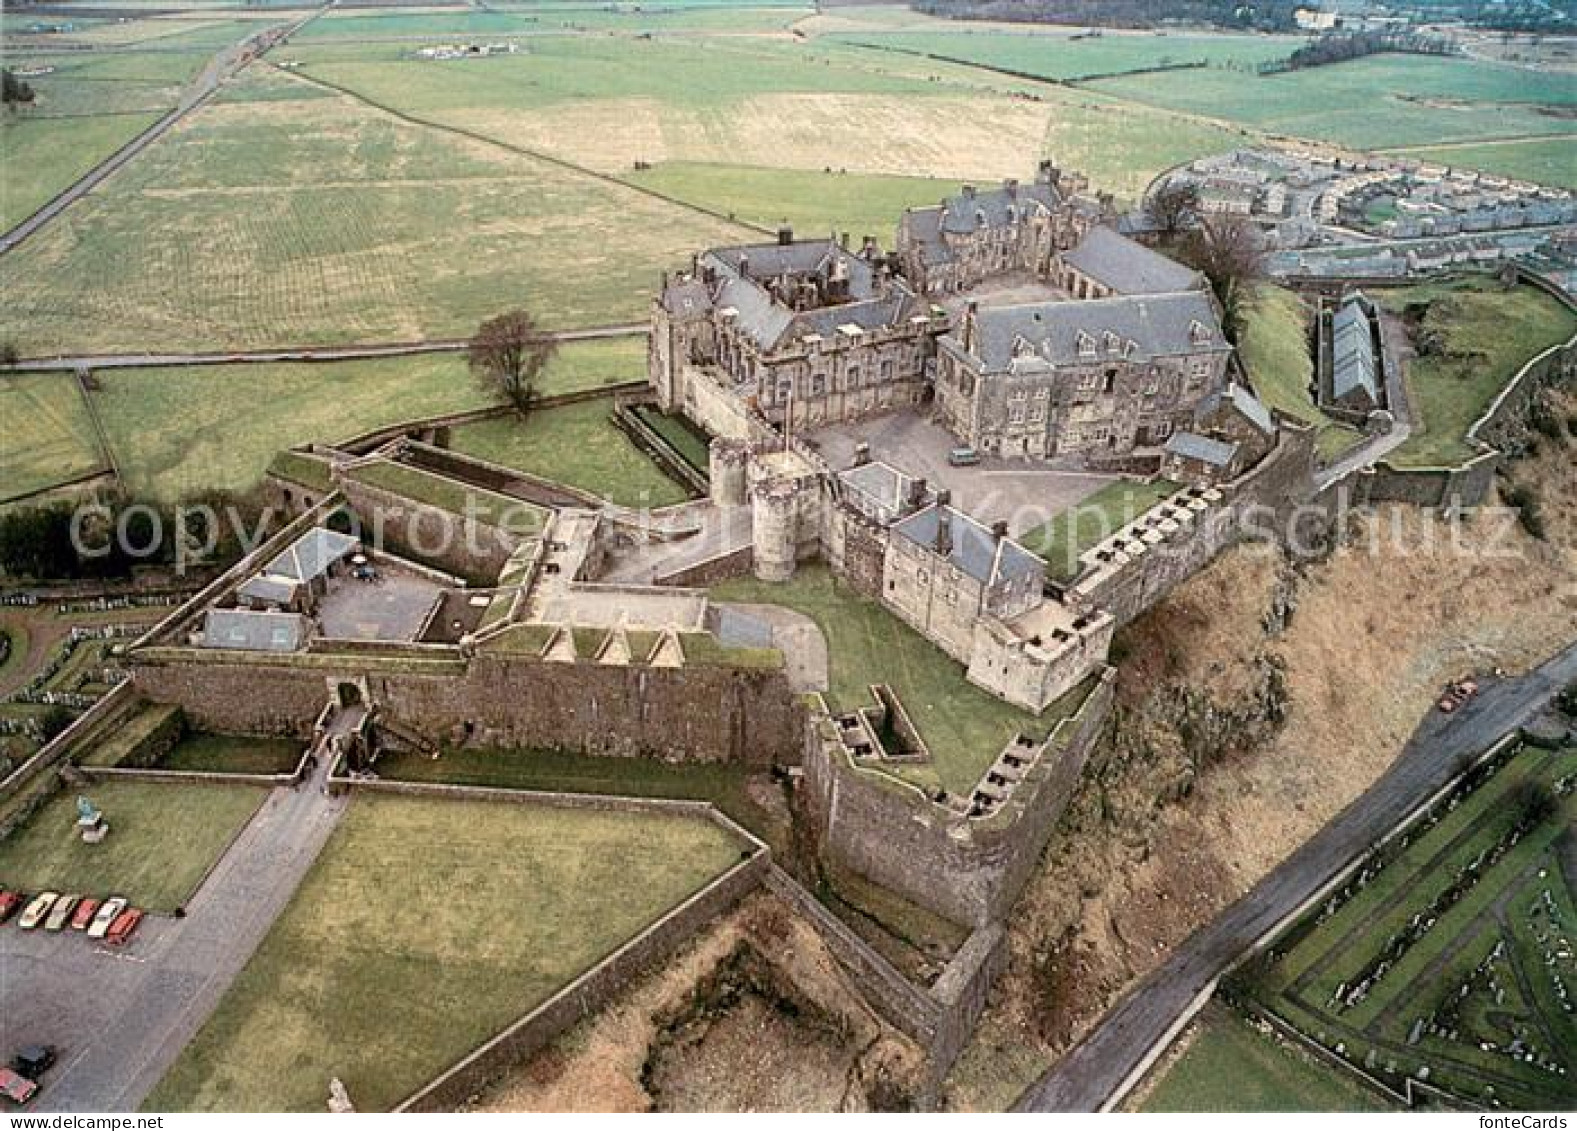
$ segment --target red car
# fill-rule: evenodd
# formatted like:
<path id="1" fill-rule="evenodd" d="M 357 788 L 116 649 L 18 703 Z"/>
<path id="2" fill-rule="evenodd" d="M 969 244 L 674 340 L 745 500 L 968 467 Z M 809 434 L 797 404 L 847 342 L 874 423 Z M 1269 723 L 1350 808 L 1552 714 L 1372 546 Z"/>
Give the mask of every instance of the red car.
<path id="1" fill-rule="evenodd" d="M 0 890 L 0 923 L 6 922 L 22 905 L 24 901 L 23 893 Z"/>
<path id="2" fill-rule="evenodd" d="M 0 1095 L 19 1105 L 26 1104 L 38 1090 L 38 1085 L 33 1081 L 21 1076 L 9 1068 L 0 1068 Z"/>
<path id="3" fill-rule="evenodd" d="M 101 903 L 100 899 L 92 898 L 86 898 L 79 903 L 69 924 L 72 930 L 85 931 L 93 920 Z"/>
<path id="4" fill-rule="evenodd" d="M 106 941 L 111 945 L 119 946 L 125 944 L 136 929 L 143 917 L 143 911 L 135 908 L 128 908 L 119 915 L 111 925 L 106 935 Z"/>
<path id="5" fill-rule="evenodd" d="M 1439 710 L 1443 713 L 1449 714 L 1454 712 L 1474 696 L 1479 690 L 1477 685 L 1472 679 L 1465 679 L 1450 685 L 1438 704 Z"/>

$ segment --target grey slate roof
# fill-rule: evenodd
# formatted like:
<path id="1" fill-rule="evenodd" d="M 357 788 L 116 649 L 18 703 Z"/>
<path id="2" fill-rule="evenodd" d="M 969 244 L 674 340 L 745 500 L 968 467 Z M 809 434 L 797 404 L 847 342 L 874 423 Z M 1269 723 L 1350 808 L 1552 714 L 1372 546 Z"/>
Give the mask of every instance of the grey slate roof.
<path id="1" fill-rule="evenodd" d="M 267 603 L 287 605 L 294 599 L 300 583 L 292 579 L 268 574 L 259 574 L 246 581 L 237 591 L 238 596 Z"/>
<path id="2" fill-rule="evenodd" d="M 866 498 L 872 507 L 885 513 L 890 520 L 905 508 L 910 490 L 915 479 L 891 465 L 881 461 L 873 461 L 841 472 L 840 477 L 848 489 L 857 492 Z M 935 492 L 927 488 L 923 505 L 928 506 L 934 502 Z"/>
<path id="3" fill-rule="evenodd" d="M 1337 400 L 1355 391 L 1363 391 L 1375 405 L 1379 403 L 1379 386 L 1370 319 L 1361 302 L 1355 297 L 1346 302 L 1332 317 L 1332 396 Z"/>
<path id="4" fill-rule="evenodd" d="M 1002 186 L 988 190 L 967 189 L 944 200 L 939 210 L 939 228 L 950 234 L 971 234 L 979 230 L 1006 227 L 1022 219 L 1026 209 L 1039 205 L 1049 208 L 1055 207 L 1059 199 L 1055 190 L 1045 183 L 1036 182 L 1028 185 Z"/>
<path id="5" fill-rule="evenodd" d="M 203 631 L 203 646 L 234 650 L 288 652 L 297 650 L 307 637 L 309 623 L 306 617 L 293 613 L 223 609 L 209 609 L 206 614 Z"/>
<path id="6" fill-rule="evenodd" d="M 1208 416 L 1224 405 L 1229 405 L 1237 410 L 1258 429 L 1267 435 L 1273 435 L 1276 429 L 1273 416 L 1268 408 L 1248 389 L 1231 381 L 1224 390 L 1210 395 L 1201 402 L 1199 413 L 1201 417 Z"/>
<path id="7" fill-rule="evenodd" d="M 1165 447 L 1167 453 L 1199 461 L 1217 467 L 1227 467 L 1238 451 L 1238 444 L 1220 441 L 1188 432 L 1176 432 L 1169 439 Z"/>
<path id="8" fill-rule="evenodd" d="M 934 504 L 897 523 L 892 530 L 914 543 L 935 553 L 939 527 L 944 518 L 950 525 L 952 546 L 948 561 L 967 575 L 983 584 L 989 584 L 1000 578 L 1042 573 L 1044 568 L 1040 559 L 1009 538 L 997 539 L 990 529 L 952 507 Z"/>
<path id="9" fill-rule="evenodd" d="M 1019 352 L 1055 366 L 1094 362 L 1115 356 L 1142 363 L 1154 357 L 1230 351 L 1208 297 L 1201 290 L 1183 293 L 985 308 L 976 312 L 976 344 L 973 351 L 984 372 L 1006 372 Z M 1079 346 L 1081 333 L 1095 340 L 1096 355 L 1080 357 Z M 1106 334 L 1114 334 L 1119 342 L 1118 354 L 1108 352 Z M 1203 334 L 1197 343 L 1191 330 L 1197 322 Z M 957 346 L 961 333 L 956 330 L 946 338 Z"/>
<path id="10" fill-rule="evenodd" d="M 304 534 L 266 565 L 261 572 L 299 581 L 310 581 L 326 573 L 332 565 L 350 554 L 358 544 L 358 540 L 352 536 L 320 527 L 315 527 Z"/>
<path id="11" fill-rule="evenodd" d="M 1195 271 L 1151 250 L 1107 227 L 1099 226 L 1090 229 L 1078 245 L 1063 255 L 1062 260 L 1121 295 L 1154 294 L 1187 290 L 1197 286 L 1199 276 Z"/>

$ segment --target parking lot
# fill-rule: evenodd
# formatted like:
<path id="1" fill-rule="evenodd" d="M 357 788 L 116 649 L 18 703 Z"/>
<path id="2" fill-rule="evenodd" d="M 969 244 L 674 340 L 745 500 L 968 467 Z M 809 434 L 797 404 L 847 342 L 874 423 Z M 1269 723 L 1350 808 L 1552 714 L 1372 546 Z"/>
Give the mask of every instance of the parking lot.
<path id="1" fill-rule="evenodd" d="M 1016 536 L 1040 525 L 1089 496 L 1116 477 L 1083 472 L 1056 470 L 1031 461 L 984 457 L 978 465 L 962 468 L 949 466 L 947 457 L 958 441 L 945 429 L 914 412 L 904 411 L 831 426 L 814 432 L 810 438 L 835 470 L 850 466 L 858 443 L 869 443 L 872 458 L 886 462 L 911 475 L 923 477 L 934 487 L 951 491 L 952 504 L 982 522 L 1008 521 L 1010 533 Z"/>

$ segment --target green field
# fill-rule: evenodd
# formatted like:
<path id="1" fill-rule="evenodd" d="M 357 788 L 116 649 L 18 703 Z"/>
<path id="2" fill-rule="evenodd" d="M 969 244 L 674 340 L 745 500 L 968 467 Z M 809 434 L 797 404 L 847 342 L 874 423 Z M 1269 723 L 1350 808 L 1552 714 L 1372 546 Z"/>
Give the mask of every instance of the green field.
<path id="1" fill-rule="evenodd" d="M 0 375 L 0 418 L 7 422 L 5 442 L 0 448 L 0 499 L 10 498 L 67 481 L 103 466 L 98 440 L 76 379 L 68 373 L 32 373 Z"/>
<path id="2" fill-rule="evenodd" d="M 942 198 L 958 191 L 958 182 L 918 177 L 884 176 L 699 163 L 671 162 L 627 175 L 628 181 L 771 229 L 786 223 L 801 237 L 821 238 L 831 233 L 849 233 L 856 242 L 869 233 L 886 246 L 890 246 L 899 216 L 906 208 L 933 206 Z"/>
<path id="3" fill-rule="evenodd" d="M 1357 877 L 1273 943 L 1268 955 L 1236 976 L 1233 990 L 1396 1087 L 1422 1071 L 1430 1084 L 1471 1102 L 1493 1101 L 1513 1109 L 1570 1110 L 1577 1098 L 1569 1073 L 1577 1066 L 1577 1020 L 1561 1006 L 1557 984 L 1571 985 L 1577 969 L 1568 941 L 1577 925 L 1571 831 L 1577 812 L 1577 747 L 1554 751 L 1526 745 L 1497 771 L 1437 807 Z"/>
<path id="4" fill-rule="evenodd" d="M 185 736 L 158 764 L 158 768 L 183 771 L 249 774 L 283 774 L 292 772 L 300 761 L 304 751 L 304 743 L 288 739 L 271 739 L 203 733 L 193 733 Z"/>
<path id="5" fill-rule="evenodd" d="M 1577 139 L 1566 137 L 1553 139 L 1498 141 L 1476 144 L 1414 147 L 1396 154 L 1425 162 L 1436 162 L 1447 166 L 1479 169 L 1513 178 L 1577 190 Z"/>
<path id="6" fill-rule="evenodd" d="M 1577 316 L 1545 293 L 1526 286 L 1507 291 L 1492 282 L 1477 279 L 1375 291 L 1372 297 L 1389 309 L 1400 313 L 1412 308 L 1423 310 L 1422 332 L 1441 338 L 1441 350 L 1413 357 L 1405 372 L 1414 413 L 1422 418 L 1422 425 L 1387 459 L 1398 466 L 1447 466 L 1472 457 L 1477 451 L 1466 443 L 1466 430 L 1481 416 L 1524 363 L 1547 347 L 1568 340 L 1577 330 Z"/>
<path id="7" fill-rule="evenodd" d="M 1243 1018 L 1223 1010 L 1206 1012 L 1197 1023 L 1198 1029 L 1184 1054 L 1167 1069 L 1137 1109 L 1146 1112 L 1333 1112 L 1389 1110 L 1383 1098 L 1305 1053 L 1253 1028 Z"/>
<path id="8" fill-rule="evenodd" d="M 513 413 L 452 428 L 449 446 L 455 450 L 591 492 L 614 503 L 632 507 L 660 507 L 682 502 L 690 496 L 683 487 L 667 476 L 611 422 L 612 399 L 598 399 L 531 411 L 523 422 Z"/>
<path id="9" fill-rule="evenodd" d="M 1183 78 L 1170 74 L 1136 75 L 1095 82 L 1087 88 L 1162 107 L 1237 123 L 1271 133 L 1325 140 L 1356 148 L 1431 145 L 1446 141 L 1531 135 L 1573 136 L 1577 131 L 1566 109 L 1577 103 L 1577 84 L 1555 80 L 1548 74 L 1486 62 L 1402 55 L 1378 55 L 1339 64 L 1259 77 L 1217 69 L 1191 71 Z"/>
<path id="10" fill-rule="evenodd" d="M 746 579 L 731 580 L 711 588 L 714 599 L 783 605 L 813 618 L 827 639 L 830 665 L 829 701 L 834 711 L 849 711 L 871 704 L 869 685 L 884 682 L 894 689 L 931 751 L 931 765 L 895 767 L 893 773 L 928 787 L 941 786 L 956 795 L 966 796 L 1009 740 L 1019 733 L 1044 735 L 1083 699 L 1083 688 L 1066 704 L 1055 704 L 1038 717 L 1013 707 L 965 680 L 964 668 L 883 607 L 855 593 L 821 566 L 801 567 L 790 582 L 779 584 Z"/>
<path id="11" fill-rule="evenodd" d="M 1333 419 L 1316 406 L 1313 399 L 1314 361 L 1311 334 L 1312 312 L 1293 291 L 1264 284 L 1259 289 L 1239 341 L 1240 357 L 1257 396 L 1269 407 L 1316 427 L 1316 446 L 1321 457 L 1330 458 L 1361 440 L 1358 430 Z"/>
<path id="12" fill-rule="evenodd" d="M 493 401 L 471 376 L 461 354 L 432 354 L 374 360 L 313 363 L 277 363 L 100 372 L 96 402 L 125 481 L 134 489 L 168 499 L 213 486 L 242 490 L 256 482 L 278 449 L 297 444 L 338 442 L 372 429 L 419 418 L 484 407 Z M 566 344 L 558 352 L 542 382 L 543 394 L 566 392 L 627 380 L 644 366 L 644 341 L 632 338 Z"/>
<path id="13" fill-rule="evenodd" d="M 100 845 L 84 845 L 76 829 L 76 790 L 62 789 L 20 828 L 0 843 L 0 873 L 8 887 L 37 892 L 45 889 L 102 897 L 112 894 L 127 896 L 134 904 L 159 911 L 172 911 L 190 897 L 198 883 L 259 806 L 267 792 L 263 787 L 242 786 L 178 785 L 119 781 L 95 783 L 82 791 L 103 811 L 112 831 Z"/>
<path id="14" fill-rule="evenodd" d="M 1112 75 L 1152 68 L 1197 65 L 1251 69 L 1258 64 L 1286 57 L 1303 42 L 1298 38 L 1249 35 L 1161 34 L 1106 34 L 1075 39 L 1067 34 L 991 30 L 846 34 L 836 37 L 847 42 L 971 63 L 1057 81 L 1075 80 L 1095 75 Z"/>
<path id="15" fill-rule="evenodd" d="M 1046 560 L 1049 576 L 1069 581 L 1079 573 L 1079 556 L 1178 491 L 1181 486 L 1163 478 L 1146 483 L 1121 480 L 1110 483 L 1048 522 L 1025 533 L 1017 541 Z"/>
<path id="16" fill-rule="evenodd" d="M 536 1005 L 740 859 L 740 847 L 709 821 L 623 812 L 603 813 L 526 805 L 362 796 L 356 799 L 291 902 L 199 1033 L 145 1103 L 152 1110 L 322 1111 L 331 1075 L 341 1078 L 358 1110 L 387 1110 Z"/>

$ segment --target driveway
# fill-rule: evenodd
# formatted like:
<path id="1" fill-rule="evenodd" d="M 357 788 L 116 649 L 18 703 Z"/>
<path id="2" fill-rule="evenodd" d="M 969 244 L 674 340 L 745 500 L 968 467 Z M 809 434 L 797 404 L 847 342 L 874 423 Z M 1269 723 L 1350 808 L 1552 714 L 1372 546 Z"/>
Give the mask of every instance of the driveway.
<path id="1" fill-rule="evenodd" d="M 1327 882 L 1454 776 L 1460 758 L 1481 752 L 1541 713 L 1562 688 L 1577 678 L 1577 644 L 1571 645 L 1539 668 L 1519 678 L 1492 684 L 1457 714 L 1444 717 L 1432 709 L 1385 775 L 1239 901 L 1181 945 L 1163 965 L 1143 979 L 1105 1015 L 1103 1021 L 1021 1096 L 1016 1111 L 1095 1111 L 1120 1100 L 1153 1049 L 1175 1034 L 1213 984 L 1249 947 L 1314 896 Z"/>
<path id="2" fill-rule="evenodd" d="M 857 444 L 869 443 L 872 458 L 888 463 L 913 476 L 924 477 L 932 487 L 951 490 L 952 504 L 983 523 L 1007 520 L 1011 535 L 1018 536 L 1073 506 L 1114 480 L 1114 476 L 1051 468 L 1037 462 L 986 457 L 976 467 L 956 468 L 947 463 L 948 454 L 959 442 L 944 428 L 911 411 L 902 411 L 828 427 L 809 435 L 834 470 L 851 466 Z"/>
<path id="3" fill-rule="evenodd" d="M 149 918 L 124 951 L 92 943 L 80 934 L 0 929 L 0 1050 L 8 1055 L 24 1043 L 49 1043 L 60 1049 L 60 1062 L 47 1073 L 31 1109 L 47 1112 L 135 1111 L 206 1020 L 287 903 L 343 813 L 347 800 L 322 793 L 330 761 L 324 758 L 316 775 L 298 787 L 273 790 L 188 904 L 186 918 Z"/>

